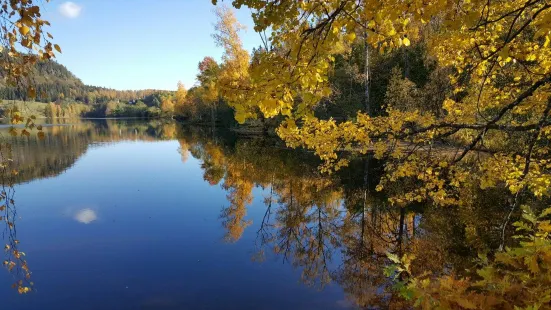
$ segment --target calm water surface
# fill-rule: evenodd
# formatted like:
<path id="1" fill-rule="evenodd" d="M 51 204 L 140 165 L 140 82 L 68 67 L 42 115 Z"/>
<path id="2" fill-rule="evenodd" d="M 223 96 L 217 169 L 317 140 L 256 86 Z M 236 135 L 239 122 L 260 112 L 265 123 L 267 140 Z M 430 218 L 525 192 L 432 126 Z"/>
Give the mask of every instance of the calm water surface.
<path id="1" fill-rule="evenodd" d="M 316 160 L 307 154 L 287 150 L 272 140 L 233 137 L 229 132 L 214 133 L 205 129 L 187 128 L 171 123 L 108 120 L 48 127 L 46 140 L 3 137 L 14 144 L 14 158 L 20 173 L 16 176 L 15 197 L 17 216 L 15 231 L 32 273 L 33 292 L 22 296 L 9 286 L 21 277 L 15 271 L 0 270 L 0 297 L 4 309 L 351 309 L 370 306 L 384 308 L 396 300 L 382 271 L 387 261 L 384 253 L 418 252 L 422 267 L 430 270 L 452 265 L 461 267 L 478 248 L 494 242 L 492 231 L 486 231 L 487 239 L 470 242 L 467 226 L 481 234 L 501 218 L 490 216 L 473 218 L 473 214 L 458 214 L 451 210 L 421 210 L 417 207 L 391 208 L 385 204 L 384 194 L 376 194 L 373 188 L 380 170 L 374 160 L 362 159 L 337 175 L 329 177 L 318 173 Z M 448 218 L 455 218 L 460 224 L 447 223 Z"/>

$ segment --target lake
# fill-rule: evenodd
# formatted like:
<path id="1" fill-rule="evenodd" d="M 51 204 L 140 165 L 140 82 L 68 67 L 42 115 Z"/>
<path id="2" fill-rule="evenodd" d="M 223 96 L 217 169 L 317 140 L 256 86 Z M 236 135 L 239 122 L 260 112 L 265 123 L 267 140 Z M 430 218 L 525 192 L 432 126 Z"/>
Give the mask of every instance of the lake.
<path id="1" fill-rule="evenodd" d="M 417 205 L 397 208 L 386 203 L 385 193 L 373 190 L 382 171 L 381 163 L 368 156 L 351 162 L 350 166 L 332 175 L 320 174 L 317 159 L 311 154 L 286 149 L 277 139 L 237 136 L 230 131 L 188 127 L 171 122 L 119 120 L 84 121 L 46 126 L 46 139 L 10 137 L 4 129 L 2 137 L 12 143 L 14 163 L 19 172 L 13 178 L 16 215 L 13 228 L 2 221 L 3 241 L 24 252 L 32 276 L 27 280 L 17 269 L 0 271 L 0 297 L 4 309 L 354 309 L 359 307 L 400 308 L 402 303 L 382 271 L 389 262 L 385 253 L 414 253 L 418 258 L 415 268 L 437 273 L 450 268 L 460 271 L 471 266 L 477 252 L 496 247 L 499 241 L 499 227 L 505 214 L 493 202 L 501 196 L 498 190 L 476 209 L 465 210 Z M 10 285 L 20 280 L 33 282 L 33 291 L 22 296 Z"/>

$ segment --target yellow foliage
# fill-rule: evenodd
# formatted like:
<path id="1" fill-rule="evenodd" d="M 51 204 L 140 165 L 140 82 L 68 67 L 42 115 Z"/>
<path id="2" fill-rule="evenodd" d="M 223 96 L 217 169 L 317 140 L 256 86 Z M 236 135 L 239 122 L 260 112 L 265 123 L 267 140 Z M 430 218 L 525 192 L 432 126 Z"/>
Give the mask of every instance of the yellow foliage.
<path id="1" fill-rule="evenodd" d="M 404 2 L 400 0 L 381 1 L 369 0 L 360 2 L 331 0 L 321 3 L 309 1 L 292 1 L 283 3 L 274 1 L 235 0 L 234 7 L 247 6 L 254 9 L 255 30 L 261 32 L 271 28 L 272 34 L 267 40 L 267 48 L 259 51 L 247 69 L 244 60 L 235 66 L 230 60 L 241 59 L 234 53 L 237 49 L 226 40 L 221 42 L 226 48 L 228 68 L 222 88 L 224 95 L 236 110 L 236 119 L 240 122 L 257 117 L 258 110 L 266 117 L 283 115 L 288 117 L 277 132 L 291 147 L 305 147 L 314 151 L 325 163 L 323 170 L 331 172 L 347 164 L 347 159 L 336 154 L 341 151 L 360 153 L 374 152 L 377 158 L 391 158 L 379 188 L 399 179 L 415 178 L 423 184 L 398 197 L 392 197 L 392 202 L 403 203 L 429 199 L 439 204 L 461 204 L 458 193 L 465 182 L 479 182 L 483 188 L 506 182 L 512 194 L 525 190 L 538 197 L 548 196 L 549 172 L 545 158 L 550 150 L 539 142 L 550 137 L 548 114 L 551 108 L 551 50 L 549 46 L 549 36 L 551 29 L 551 10 L 547 1 L 503 1 L 491 2 L 480 0 L 453 2 L 441 0 Z M 439 66 L 453 68 L 450 79 L 455 88 L 454 95 L 444 100 L 443 109 L 447 112 L 443 117 L 417 111 L 402 112 L 389 107 L 383 116 L 371 116 L 359 111 L 355 120 L 340 123 L 333 120 L 323 121 L 313 118 L 312 109 L 324 97 L 332 93 L 327 80 L 335 57 L 351 41 L 360 40 L 385 53 L 401 46 L 407 47 L 422 37 L 427 44 L 429 54 L 437 60 Z M 478 156 L 479 161 L 473 165 L 462 164 L 473 156 L 473 150 L 486 144 L 498 148 L 495 156 Z M 503 140 L 507 132 L 522 132 L 524 139 L 513 152 L 502 147 L 511 142 Z M 443 139 L 455 141 L 462 146 L 453 151 L 441 148 L 435 144 Z"/>
<path id="2" fill-rule="evenodd" d="M 235 0 L 232 4 L 237 8 L 246 6 L 252 9 L 256 32 L 271 31 L 271 36 L 265 38 L 265 47 L 257 52 L 250 64 L 236 62 L 235 48 L 226 43 L 227 72 L 220 87 L 222 94 L 236 110 L 236 118 L 239 122 L 258 117 L 258 111 L 266 117 L 286 116 L 276 133 L 291 147 L 302 147 L 314 151 L 324 162 L 322 170 L 330 173 L 348 164 L 347 154 L 364 154 L 371 152 L 378 158 L 386 160 L 385 172 L 376 190 L 382 190 L 397 182 L 410 184 L 389 198 L 390 202 L 400 205 L 425 201 L 444 206 L 452 205 L 462 207 L 468 205 L 470 188 L 474 185 L 483 188 L 506 186 L 512 204 L 504 207 L 514 210 L 522 203 L 538 202 L 550 197 L 551 171 L 549 140 L 551 136 L 551 6 L 547 0 L 524 1 L 518 0 L 467 0 L 457 1 L 439 0 L 417 1 L 389 0 L 344 1 L 340 0 L 313 1 Z M 402 111 L 388 107 L 378 116 L 359 111 L 355 119 L 343 121 L 317 119 L 313 114 L 313 108 L 332 91 L 328 81 L 336 55 L 345 51 L 351 42 L 362 42 L 381 53 L 388 53 L 398 48 L 406 49 L 421 40 L 439 67 L 448 69 L 453 92 L 442 103 L 442 116 L 416 110 Z M 439 296 L 435 299 L 423 299 L 419 305 L 428 308 L 480 308 L 549 305 L 549 289 L 537 285 L 549 281 L 548 254 L 507 252 L 496 256 L 496 260 L 518 270 L 513 275 L 502 270 L 494 273 L 507 276 L 499 279 L 493 275 L 479 275 L 487 281 L 483 289 L 497 290 L 488 295 L 475 292 L 469 279 L 458 279 L 453 276 L 442 277 L 436 285 L 425 278 L 416 285 L 426 292 L 423 296 Z M 501 291 L 511 278 L 520 284 L 536 279 L 532 292 L 542 296 L 527 296 L 524 303 L 518 290 Z M 542 220 L 534 242 L 544 235 L 547 248 L 549 223 Z M 525 244 L 523 250 L 535 248 Z"/>
<path id="3" fill-rule="evenodd" d="M 51 34 L 44 32 L 45 28 L 50 25 L 48 21 L 41 18 L 41 8 L 29 0 L 0 0 L 0 15 L 4 21 L 2 25 L 0 51 L 4 55 L 0 61 L 0 66 L 2 70 L 2 76 L 8 85 L 26 85 L 28 97 L 35 98 L 36 92 L 30 74 L 36 63 L 41 60 L 49 60 L 55 57 L 55 51 L 61 53 L 60 46 L 49 41 L 53 38 Z M 3 205 L 1 212 L 5 213 L 0 218 L 6 221 L 10 245 L 6 245 L 5 249 L 8 253 L 9 260 L 3 262 L 9 271 L 17 270 L 17 276 L 21 275 L 25 278 L 13 284 L 20 294 L 26 294 L 32 289 L 23 282 L 30 278 L 30 272 L 25 260 L 21 259 L 25 254 L 17 250 L 17 240 L 13 240 L 15 212 L 13 208 L 12 188 L 2 193 Z M 7 111 L 5 116 L 9 118 L 11 124 L 23 123 L 25 128 L 19 133 L 23 136 L 30 136 L 32 130 L 37 127 L 35 123 L 36 116 L 22 117 L 17 108 L 13 107 Z M 4 169 L 12 163 L 8 155 L 3 153 L 2 165 Z M 9 133 L 14 137 L 20 132 L 12 126 Z M 38 138 L 44 138 L 43 128 L 38 128 Z M 5 180 L 6 188 L 10 187 L 9 181 Z M 1 146 L 10 150 L 10 144 Z M 16 175 L 18 171 L 14 170 L 11 174 Z M 3 179 L 10 176 L 3 175 Z"/>

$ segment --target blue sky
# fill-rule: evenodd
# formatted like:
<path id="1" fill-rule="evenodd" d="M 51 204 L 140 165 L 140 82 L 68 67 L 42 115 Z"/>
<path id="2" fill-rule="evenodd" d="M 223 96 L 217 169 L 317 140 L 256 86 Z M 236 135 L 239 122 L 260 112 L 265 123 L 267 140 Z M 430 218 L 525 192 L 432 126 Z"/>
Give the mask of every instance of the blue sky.
<path id="1" fill-rule="evenodd" d="M 57 57 L 57 61 L 64 65 L 86 84 L 121 89 L 144 89 L 148 88 L 174 90 L 179 79 L 189 88 L 195 83 L 198 62 L 205 56 L 211 56 L 219 60 L 222 54 L 222 49 L 216 46 L 211 36 L 215 19 L 211 0 L 73 0 L 69 3 L 63 0 L 53 0 L 44 5 L 44 18 L 51 22 L 52 26 L 48 30 L 54 37 L 54 41 L 61 46 L 63 53 Z M 247 26 L 247 31 L 242 34 L 242 40 L 245 48 L 250 50 L 261 43 L 259 36 L 254 32 L 250 12 L 246 7 L 235 12 L 241 23 Z M 229 5 L 231 1 L 223 1 Z"/>

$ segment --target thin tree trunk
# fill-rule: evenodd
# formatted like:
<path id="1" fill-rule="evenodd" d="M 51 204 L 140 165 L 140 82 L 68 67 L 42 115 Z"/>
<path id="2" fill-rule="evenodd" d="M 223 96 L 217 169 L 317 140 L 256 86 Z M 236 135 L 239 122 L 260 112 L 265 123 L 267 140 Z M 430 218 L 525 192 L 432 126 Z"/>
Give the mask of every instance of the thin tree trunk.
<path id="1" fill-rule="evenodd" d="M 400 211 L 399 228 L 398 244 L 399 248 L 399 255 L 401 258 L 402 254 L 402 249 L 403 239 L 404 229 L 405 213 L 405 209 L 404 207 L 400 207 Z"/>
<path id="2" fill-rule="evenodd" d="M 365 109 L 366 113 L 370 116 L 372 116 L 370 100 L 370 75 L 369 64 L 370 66 L 369 59 L 369 45 L 367 41 L 368 37 L 368 35 L 366 31 L 365 38 L 365 45 L 366 43 L 365 50 L 365 55 L 366 59 L 365 64 Z"/>
<path id="3" fill-rule="evenodd" d="M 410 72 L 410 68 L 409 57 L 407 51 L 407 47 L 403 47 L 403 51 L 404 67 L 404 77 L 407 79 L 409 79 Z"/>
<path id="4" fill-rule="evenodd" d="M 364 168 L 364 191 L 362 217 L 361 226 L 362 224 L 361 231 L 361 242 L 362 254 L 363 252 L 364 245 L 365 225 L 366 225 L 365 220 L 366 213 L 368 212 L 368 207 L 367 202 L 369 187 L 369 171 L 368 173 L 369 167 L 369 159 L 366 159 L 365 165 Z M 372 243 L 371 245 L 370 254 L 374 253 L 373 252 Z"/>
<path id="5" fill-rule="evenodd" d="M 216 124 L 216 110 L 217 106 L 219 103 L 220 99 L 218 99 L 218 102 L 214 103 L 211 110 L 211 121 L 212 131 L 214 132 Z"/>

